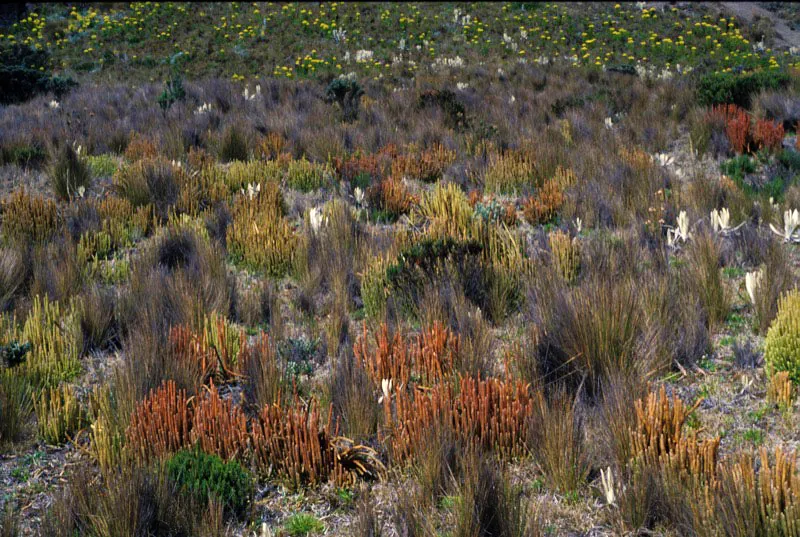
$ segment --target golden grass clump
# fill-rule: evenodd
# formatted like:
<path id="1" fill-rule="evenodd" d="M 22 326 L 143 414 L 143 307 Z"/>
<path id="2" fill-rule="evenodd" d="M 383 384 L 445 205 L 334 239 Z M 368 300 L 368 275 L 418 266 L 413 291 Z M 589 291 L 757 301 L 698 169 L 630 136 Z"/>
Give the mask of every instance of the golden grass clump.
<path id="1" fill-rule="evenodd" d="M 284 172 L 284 167 L 280 161 L 273 161 L 267 162 L 255 160 L 256 161 L 236 161 L 231 163 L 225 167 L 215 167 L 207 170 L 206 175 L 221 176 L 222 180 L 231 193 L 237 193 L 243 190 L 247 191 L 249 185 L 261 185 L 262 190 L 266 187 L 268 183 L 280 183 L 282 177 Z"/>
<path id="2" fill-rule="evenodd" d="M 256 144 L 256 155 L 260 158 L 266 160 L 274 160 L 285 151 L 288 141 L 284 136 L 277 132 L 269 132 L 258 140 Z"/>
<path id="3" fill-rule="evenodd" d="M 474 212 L 465 193 L 455 183 L 437 184 L 432 191 L 423 195 L 418 207 L 418 214 L 429 221 L 428 233 L 433 237 L 442 238 L 448 236 L 458 239 L 463 239 L 467 235 Z"/>
<path id="4" fill-rule="evenodd" d="M 242 263 L 250 268 L 263 271 L 269 276 L 278 278 L 283 276 L 291 269 L 298 239 L 289 222 L 283 217 L 282 200 L 277 185 L 268 183 L 262 187 L 262 191 L 251 199 L 247 195 L 237 198 L 232 211 L 232 220 L 227 231 L 227 242 L 229 253 L 236 262 Z"/>
<path id="5" fill-rule="evenodd" d="M 71 439 L 71 435 L 80 429 L 83 421 L 83 413 L 73 388 L 67 385 L 61 385 L 51 389 L 44 389 L 38 399 L 34 399 L 34 406 L 37 414 L 39 435 L 48 445 L 60 445 Z"/>
<path id="6" fill-rule="evenodd" d="M 494 193 L 514 193 L 534 185 L 537 173 L 537 168 L 534 157 L 527 151 L 521 150 L 509 151 L 491 154 L 484 176 L 484 184 L 487 191 Z"/>
<path id="7" fill-rule="evenodd" d="M 289 161 L 286 167 L 285 176 L 286 182 L 289 187 L 304 192 L 308 192 L 322 188 L 331 176 L 331 172 L 327 165 L 315 163 L 302 158 L 302 159 Z"/>
<path id="8" fill-rule="evenodd" d="M 59 226 L 59 217 L 56 203 L 52 200 L 29 194 L 22 187 L 9 195 L 0 206 L 0 215 L 2 215 L 2 231 L 5 238 L 12 241 L 30 241 L 39 243 L 44 242 L 53 237 Z"/>
<path id="9" fill-rule="evenodd" d="M 364 306 L 364 311 L 367 318 L 374 319 L 378 319 L 382 317 L 386 307 L 387 300 L 390 294 L 386 278 L 386 270 L 391 265 L 391 261 L 383 256 L 375 256 L 367 262 L 363 272 L 360 274 L 361 286 L 361 296 Z"/>
<path id="10" fill-rule="evenodd" d="M 558 274 L 568 282 L 574 282 L 577 277 L 580 270 L 581 258 L 581 253 L 580 244 L 577 238 L 570 238 L 568 233 L 558 230 L 554 230 L 548 236 L 552 257 L 552 261 Z"/>

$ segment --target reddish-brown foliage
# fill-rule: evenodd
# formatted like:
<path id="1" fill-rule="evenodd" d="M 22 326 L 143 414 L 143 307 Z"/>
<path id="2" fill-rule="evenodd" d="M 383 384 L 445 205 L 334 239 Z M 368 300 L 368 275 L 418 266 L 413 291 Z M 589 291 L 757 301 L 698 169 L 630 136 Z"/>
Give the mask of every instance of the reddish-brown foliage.
<path id="1" fill-rule="evenodd" d="M 318 484 L 341 472 L 332 443 L 332 407 L 328 410 L 327 420 L 323 422 L 318 403 L 314 398 L 305 406 L 296 398 L 293 406 L 287 408 L 278 404 L 268 405 L 263 408 L 257 421 L 253 424 L 252 441 L 255 465 L 264 476 L 276 474 L 289 479 L 294 486 L 305 484 Z"/>
<path id="2" fill-rule="evenodd" d="M 444 172 L 455 159 L 455 152 L 446 149 L 438 144 L 430 149 L 418 151 L 413 150 L 408 153 L 400 155 L 393 159 L 391 166 L 391 176 L 399 179 L 405 178 L 427 182 L 434 182 L 442 178 Z"/>
<path id="3" fill-rule="evenodd" d="M 174 452 L 188 445 L 192 416 L 189 409 L 185 391 L 177 389 L 175 382 L 170 380 L 149 394 L 141 401 L 132 415 L 130 423 L 126 431 L 127 446 L 134 459 L 144 463 Z"/>
<path id="4" fill-rule="evenodd" d="M 564 202 L 564 196 L 560 188 L 555 180 L 551 179 L 544 183 L 540 189 L 535 194 L 524 201 L 523 208 L 523 213 L 526 219 L 531 225 L 546 224 L 554 219 Z"/>
<path id="5" fill-rule="evenodd" d="M 411 194 L 401 180 L 391 177 L 383 180 L 367 189 L 367 199 L 370 206 L 386 212 L 392 215 L 397 216 L 408 213 L 413 205 L 418 202 L 416 197 Z"/>
<path id="6" fill-rule="evenodd" d="M 372 348 L 368 345 L 368 337 L 366 326 L 354 345 L 354 354 L 376 384 L 385 379 L 391 379 L 396 386 L 407 386 L 413 376 L 421 385 L 431 385 L 439 382 L 453 371 L 459 357 L 460 338 L 436 320 L 432 326 L 423 331 L 420 335 L 404 339 L 398 331 L 391 337 L 387 326 L 384 322 L 374 337 Z"/>
<path id="7" fill-rule="evenodd" d="M 758 120 L 755 125 L 754 135 L 753 137 L 759 149 L 765 149 L 772 153 L 780 151 L 784 135 L 784 131 L 783 124 L 779 122 L 775 122 L 768 120 Z"/>
<path id="8" fill-rule="evenodd" d="M 240 407 L 229 400 L 222 399 L 212 381 L 208 394 L 201 398 L 194 411 L 193 426 L 191 432 L 192 443 L 197 443 L 204 452 L 217 455 L 227 460 L 241 457 L 248 451 L 249 439 L 246 417 Z"/>
<path id="9" fill-rule="evenodd" d="M 524 454 L 527 422 L 533 407 L 529 386 L 519 382 L 506 382 L 496 379 L 481 380 L 467 377 L 461 379 L 457 386 L 440 384 L 429 390 L 412 391 L 405 389 L 398 389 L 391 399 L 383 399 L 386 425 L 384 440 L 388 442 L 393 457 L 397 460 L 405 460 L 414 456 L 435 423 L 441 423 L 452 428 L 456 435 L 464 441 L 509 456 L 519 456 Z"/>
<path id="10" fill-rule="evenodd" d="M 711 121 L 721 123 L 725 125 L 725 131 L 731 145 L 735 152 L 739 153 L 743 153 L 749 150 L 748 140 L 750 129 L 750 119 L 745 110 L 732 104 L 714 106 L 709 113 L 709 117 Z"/>
<path id="11" fill-rule="evenodd" d="M 378 153 L 370 154 L 364 154 L 359 152 L 346 158 L 338 157 L 334 157 L 333 162 L 334 168 L 341 179 L 345 181 L 352 182 L 356 179 L 365 175 L 369 177 L 369 182 L 375 182 L 379 181 L 388 175 L 391 165 L 392 155 L 396 154 L 396 148 L 393 146 L 388 146 L 381 149 Z"/>

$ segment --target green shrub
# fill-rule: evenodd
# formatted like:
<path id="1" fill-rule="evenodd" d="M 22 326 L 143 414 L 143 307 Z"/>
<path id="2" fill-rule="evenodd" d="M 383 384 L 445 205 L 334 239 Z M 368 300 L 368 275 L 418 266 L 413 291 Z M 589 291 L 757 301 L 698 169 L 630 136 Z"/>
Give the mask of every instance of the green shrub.
<path id="1" fill-rule="evenodd" d="M 50 75 L 49 68 L 49 53 L 44 49 L 37 50 L 27 46 L 17 44 L 0 47 L 0 104 L 16 104 L 21 103 L 43 93 L 52 92 L 59 98 L 77 84 L 73 79 Z"/>
<path id="2" fill-rule="evenodd" d="M 184 100 L 186 95 L 181 77 L 173 76 L 170 80 L 166 81 L 162 92 L 158 98 L 158 103 L 162 110 L 166 110 L 174 104 L 175 102 Z"/>
<path id="3" fill-rule="evenodd" d="M 304 537 L 311 534 L 323 532 L 325 528 L 324 524 L 314 515 L 305 513 L 297 513 L 288 518 L 285 525 L 285 529 L 288 534 L 293 537 Z"/>
<path id="4" fill-rule="evenodd" d="M 481 260 L 483 246 L 475 240 L 459 241 L 447 237 L 443 239 L 426 238 L 403 250 L 394 262 L 387 267 L 385 273 L 385 287 L 395 299 L 397 305 L 404 314 L 412 315 L 419 303 L 425 285 L 433 282 L 440 278 L 458 277 L 466 297 L 481 308 L 485 308 L 487 303 L 485 288 L 486 269 Z M 380 286 L 373 281 L 372 286 Z"/>
<path id="5" fill-rule="evenodd" d="M 198 501 L 205 503 L 209 495 L 213 496 L 224 505 L 228 514 L 240 516 L 244 513 L 250 502 L 254 489 L 253 481 L 249 473 L 238 462 L 232 461 L 226 462 L 216 455 L 210 455 L 196 449 L 194 450 L 183 450 L 176 453 L 167 461 L 166 467 L 168 476 L 185 490 L 196 497 Z"/>
<path id="6" fill-rule="evenodd" d="M 75 197 L 80 194 L 81 189 L 88 189 L 91 183 L 91 174 L 88 166 L 85 160 L 69 144 L 65 144 L 59 152 L 50 170 L 49 178 L 53 189 L 57 197 L 62 200 L 68 200 Z"/>
<path id="7" fill-rule="evenodd" d="M 765 345 L 765 360 L 767 372 L 770 376 L 777 372 L 787 371 L 793 383 L 800 383 L 800 291 L 794 289 L 781 298 L 778 305 L 778 312 L 767 333 Z"/>
<path id="8" fill-rule="evenodd" d="M 775 91 L 788 85 L 790 78 L 786 72 L 780 71 L 760 71 L 751 74 L 714 73 L 703 76 L 698 83 L 698 99 L 700 103 L 707 106 L 732 103 L 744 108 L 749 108 L 752 96 L 762 90 L 770 89 Z"/>
<path id="9" fill-rule="evenodd" d="M 118 168 L 118 161 L 113 155 L 107 154 L 91 156 L 87 156 L 87 163 L 92 176 L 93 177 L 112 177 Z"/>
<path id="10" fill-rule="evenodd" d="M 360 99 L 364 92 L 359 83 L 355 80 L 344 76 L 340 76 L 329 83 L 326 89 L 326 97 L 331 102 L 336 102 L 342 110 L 343 116 L 345 121 L 352 121 L 356 119 L 359 111 Z"/>
<path id="11" fill-rule="evenodd" d="M 286 181 L 289 187 L 304 192 L 309 192 L 320 188 L 324 186 L 327 173 L 326 166 L 313 163 L 305 159 L 291 161 L 288 165 L 286 173 Z"/>
<path id="12" fill-rule="evenodd" d="M 47 161 L 47 153 L 43 147 L 37 143 L 30 144 L 20 143 L 13 143 L 0 147 L 0 165 L 9 164 L 16 165 L 22 167 L 38 167 Z"/>

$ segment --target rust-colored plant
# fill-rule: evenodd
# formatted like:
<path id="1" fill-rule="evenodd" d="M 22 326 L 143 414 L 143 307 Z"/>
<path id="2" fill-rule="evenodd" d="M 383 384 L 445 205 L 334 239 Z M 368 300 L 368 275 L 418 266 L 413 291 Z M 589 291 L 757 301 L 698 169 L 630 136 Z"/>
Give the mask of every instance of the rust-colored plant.
<path id="1" fill-rule="evenodd" d="M 523 213 L 527 221 L 532 225 L 545 224 L 550 222 L 555 218 L 564 202 L 564 196 L 561 189 L 555 181 L 551 179 L 545 182 L 542 186 L 534 195 L 527 198 L 523 203 Z"/>
<path id="2" fill-rule="evenodd" d="M 403 181 L 397 178 L 392 177 L 384 179 L 375 185 L 368 188 L 366 193 L 369 205 L 395 218 L 408 213 L 417 201 L 416 197 L 411 194 Z"/>
<path id="3" fill-rule="evenodd" d="M 759 149 L 765 149 L 771 153 L 776 153 L 781 150 L 784 134 L 783 124 L 777 121 L 773 121 L 764 119 L 756 122 L 754 129 L 753 138 Z"/>
<path id="4" fill-rule="evenodd" d="M 191 435 L 192 444 L 197 443 L 204 452 L 217 455 L 226 460 L 243 457 L 249 450 L 249 437 L 246 418 L 240 406 L 235 404 L 229 399 L 223 399 L 212 382 L 207 394 L 194 407 Z"/>
<path id="5" fill-rule="evenodd" d="M 357 153 L 346 158 L 336 156 L 333 160 L 333 165 L 337 175 L 343 180 L 352 183 L 355 181 L 360 182 L 368 182 L 378 181 L 387 176 L 391 167 L 391 158 L 388 153 L 382 151 L 371 154 Z"/>
<path id="6" fill-rule="evenodd" d="M 734 151 L 741 154 L 749 150 L 748 138 L 750 130 L 750 119 L 745 110 L 733 104 L 713 106 L 709 114 L 709 118 L 711 121 L 724 124 L 726 134 Z"/>
<path id="7" fill-rule="evenodd" d="M 275 403 L 264 407 L 253 425 L 252 438 L 253 452 L 255 465 L 263 475 L 278 475 L 288 480 L 293 487 L 309 484 L 314 485 L 328 480 L 336 471 L 337 461 L 332 443 L 332 410 L 328 411 L 327 421 L 324 421 L 317 400 L 313 399 L 305 406 L 296 397 L 294 403 L 290 408 Z"/>
<path id="8" fill-rule="evenodd" d="M 428 390 L 415 390 L 399 389 L 383 399 L 386 427 L 383 438 L 395 460 L 407 460 L 415 455 L 424 444 L 425 438 L 435 423 L 450 424 L 458 438 L 467 443 L 500 453 L 505 456 L 520 456 L 526 454 L 526 446 L 528 417 L 533 409 L 533 399 L 530 393 L 530 387 L 520 382 L 506 382 L 496 379 L 480 380 L 463 376 L 457 386 L 441 383 Z"/>
<path id="9" fill-rule="evenodd" d="M 134 459 L 141 462 L 147 462 L 175 452 L 189 444 L 192 416 L 185 391 L 177 389 L 175 382 L 170 380 L 149 394 L 137 406 L 131 417 L 130 423 L 126 431 L 127 448 Z"/>
<path id="10" fill-rule="evenodd" d="M 437 321 L 418 335 L 404 339 L 399 331 L 390 336 L 388 326 L 383 322 L 374 336 L 374 344 L 369 346 L 366 323 L 354 346 L 354 353 L 358 361 L 363 365 L 369 376 L 376 384 L 391 379 L 396 386 L 407 386 L 413 377 L 415 383 L 427 386 L 438 383 L 452 372 L 459 359 L 460 338 Z"/>
<path id="11" fill-rule="evenodd" d="M 440 180 L 448 166 L 455 161 L 456 153 L 443 147 L 442 145 L 437 144 L 426 150 L 418 150 L 409 146 L 409 152 L 393 159 L 391 166 L 391 176 L 400 179 L 405 178 L 427 182 L 434 182 Z"/>
<path id="12" fill-rule="evenodd" d="M 154 142 L 140 134 L 134 133 L 131 138 L 124 153 L 124 158 L 130 162 L 134 162 L 145 159 L 153 159 L 158 155 L 158 151 Z"/>

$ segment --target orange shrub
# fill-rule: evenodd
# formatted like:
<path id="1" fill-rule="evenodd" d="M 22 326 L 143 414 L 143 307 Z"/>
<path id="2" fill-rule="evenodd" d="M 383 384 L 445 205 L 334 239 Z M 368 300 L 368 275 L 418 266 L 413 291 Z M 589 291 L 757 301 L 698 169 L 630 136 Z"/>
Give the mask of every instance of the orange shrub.
<path id="1" fill-rule="evenodd" d="M 553 220 L 564 203 L 564 195 L 555 180 L 551 179 L 544 183 L 542 187 L 532 196 L 526 199 L 523 203 L 523 213 L 527 221 L 532 225 L 545 224 Z"/>
<path id="2" fill-rule="evenodd" d="M 198 444 L 205 453 L 217 455 L 224 459 L 228 460 L 243 456 L 248 451 L 249 441 L 246 418 L 240 407 L 231 401 L 222 399 L 212 381 L 208 394 L 199 401 L 194 410 L 193 426 L 191 432 L 191 441 Z"/>
<path id="3" fill-rule="evenodd" d="M 354 345 L 354 354 L 372 380 L 379 385 L 383 379 L 391 379 L 396 386 L 407 386 L 414 377 L 418 384 L 431 385 L 439 382 L 452 373 L 459 360 L 460 338 L 436 320 L 432 326 L 424 330 L 418 335 L 405 339 L 398 331 L 391 337 L 386 323 L 382 323 L 379 330 L 374 336 L 374 345 L 368 345 L 368 333 L 364 323 L 363 331 Z"/>
<path id="4" fill-rule="evenodd" d="M 440 384 L 430 390 L 422 391 L 397 390 L 392 398 L 384 398 L 385 429 L 383 439 L 388 442 L 393 457 L 397 460 L 407 460 L 414 456 L 423 445 L 431 430 L 440 424 L 451 428 L 458 438 L 473 445 L 497 452 L 505 456 L 523 456 L 526 451 L 527 426 L 534 402 L 529 386 L 522 383 L 495 379 L 482 380 L 465 377 L 460 379 L 458 386 Z"/>
<path id="5" fill-rule="evenodd" d="M 278 158 L 284 152 L 288 142 L 286 138 L 277 132 L 271 132 L 258 140 L 256 152 L 259 157 L 266 160 L 273 160 Z"/>
<path id="6" fill-rule="evenodd" d="M 146 396 L 138 405 L 131 417 L 130 423 L 126 431 L 127 447 L 135 460 L 145 462 L 168 455 L 188 445 L 192 416 L 188 406 L 186 391 L 178 390 L 174 381 L 169 380 Z"/>
<path id="7" fill-rule="evenodd" d="M 137 133 L 134 133 L 124 153 L 124 158 L 129 161 L 133 162 L 145 159 L 153 159 L 157 157 L 158 151 L 154 142 Z"/>
<path id="8" fill-rule="evenodd" d="M 397 217 L 403 214 L 407 214 L 411 208 L 417 201 L 416 197 L 411 194 L 401 180 L 391 177 L 381 181 L 381 182 L 368 188 L 366 194 L 368 202 L 371 206 L 385 212 L 393 217 Z"/>
<path id="9" fill-rule="evenodd" d="M 327 420 L 323 421 L 318 402 L 313 398 L 307 406 L 296 399 L 292 408 L 276 404 L 265 406 L 253 426 L 252 439 L 254 461 L 261 474 L 268 476 L 276 474 L 289 479 L 294 487 L 304 484 L 318 484 L 328 480 L 336 472 L 337 464 L 336 452 L 331 442 L 332 436 L 332 406 L 328 411 Z"/>
<path id="10" fill-rule="evenodd" d="M 732 104 L 714 106 L 709 113 L 709 119 L 714 122 L 723 123 L 725 126 L 725 131 L 731 145 L 735 152 L 739 153 L 743 153 L 749 150 L 748 140 L 750 129 L 750 119 L 745 110 Z"/>
<path id="11" fill-rule="evenodd" d="M 436 144 L 433 148 L 420 151 L 411 151 L 406 154 L 397 156 L 392 162 L 391 169 L 391 175 L 399 179 L 405 178 L 427 182 L 434 182 L 441 179 L 446 168 L 455 161 L 456 153 Z"/>
<path id="12" fill-rule="evenodd" d="M 773 154 L 780 151 L 784 135 L 784 129 L 782 123 L 768 120 L 758 120 L 755 125 L 754 135 L 753 138 L 759 149 L 766 149 Z"/>

